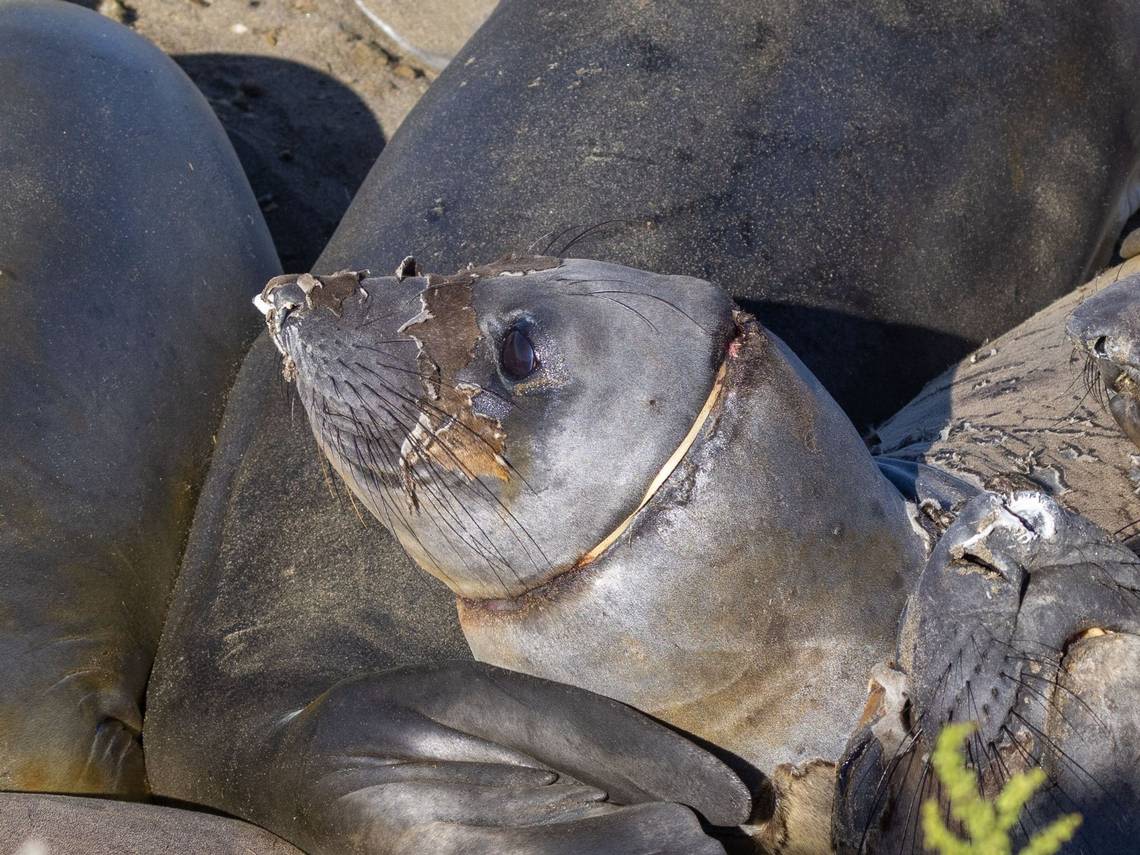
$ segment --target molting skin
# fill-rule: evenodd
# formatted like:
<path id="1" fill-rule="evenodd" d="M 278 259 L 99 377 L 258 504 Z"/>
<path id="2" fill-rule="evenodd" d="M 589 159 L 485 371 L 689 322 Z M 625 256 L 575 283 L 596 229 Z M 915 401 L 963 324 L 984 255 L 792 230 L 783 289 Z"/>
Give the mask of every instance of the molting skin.
<path id="1" fill-rule="evenodd" d="M 582 686 L 638 706 L 770 770 L 780 763 L 837 758 L 862 703 L 866 673 L 893 649 L 897 615 L 924 554 L 900 496 L 880 475 L 853 427 L 794 355 L 708 283 L 578 260 L 518 259 L 444 278 L 362 279 L 352 274 L 274 280 L 260 298 L 322 448 L 361 499 L 401 540 L 418 562 L 459 594 L 462 625 L 475 655 L 484 661 Z M 618 538 L 594 560 L 582 561 L 644 502 L 646 491 L 699 419 L 704 423 L 686 455 Z M 724 384 L 709 413 L 704 411 L 719 375 Z M 366 364 L 359 352 L 382 354 Z"/>

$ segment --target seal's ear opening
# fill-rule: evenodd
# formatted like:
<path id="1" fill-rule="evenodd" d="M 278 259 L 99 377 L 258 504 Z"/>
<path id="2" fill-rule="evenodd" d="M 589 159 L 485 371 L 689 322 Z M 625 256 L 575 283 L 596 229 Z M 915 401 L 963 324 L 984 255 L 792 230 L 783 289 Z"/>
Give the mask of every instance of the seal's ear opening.
<path id="1" fill-rule="evenodd" d="M 402 282 L 406 278 L 415 277 L 418 275 L 417 268 L 417 263 L 414 256 L 408 254 L 400 263 L 397 267 L 394 274 L 398 282 Z"/>

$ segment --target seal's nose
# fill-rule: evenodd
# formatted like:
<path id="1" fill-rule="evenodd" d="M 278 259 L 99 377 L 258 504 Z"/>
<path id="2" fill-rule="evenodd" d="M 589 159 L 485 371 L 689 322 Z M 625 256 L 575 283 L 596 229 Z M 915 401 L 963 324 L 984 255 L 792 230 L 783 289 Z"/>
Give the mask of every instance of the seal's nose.
<path id="1" fill-rule="evenodd" d="M 1098 363 L 1103 368 L 1109 365 L 1136 371 L 1140 368 L 1140 275 L 1133 274 L 1114 283 L 1082 301 L 1066 320 L 1066 334 L 1076 347 Z"/>
<path id="2" fill-rule="evenodd" d="M 306 305 L 306 292 L 296 275 L 285 275 L 272 278 L 260 293 L 252 301 L 259 311 L 269 319 L 271 311 L 277 316 L 282 316 L 297 308 Z"/>

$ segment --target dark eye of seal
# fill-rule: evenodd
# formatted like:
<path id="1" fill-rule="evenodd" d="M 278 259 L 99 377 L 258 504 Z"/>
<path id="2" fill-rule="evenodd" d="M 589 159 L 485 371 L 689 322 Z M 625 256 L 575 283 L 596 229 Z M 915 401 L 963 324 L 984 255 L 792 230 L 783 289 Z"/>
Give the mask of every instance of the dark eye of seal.
<path id="1" fill-rule="evenodd" d="M 539 363 L 532 344 L 528 337 L 520 330 L 516 328 L 509 331 L 505 337 L 501 348 L 500 361 L 504 374 L 511 380 L 517 382 L 522 380 L 534 372 L 537 368 Z"/>

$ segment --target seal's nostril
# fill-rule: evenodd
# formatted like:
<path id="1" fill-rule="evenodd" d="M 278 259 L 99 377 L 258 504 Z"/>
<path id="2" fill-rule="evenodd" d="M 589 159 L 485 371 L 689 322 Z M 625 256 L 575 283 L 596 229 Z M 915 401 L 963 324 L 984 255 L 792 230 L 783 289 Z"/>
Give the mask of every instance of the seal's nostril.
<path id="1" fill-rule="evenodd" d="M 284 275 L 275 277 L 268 282 L 260 293 L 253 300 L 254 304 L 262 314 L 267 316 L 271 310 L 276 309 L 279 315 L 283 316 L 289 309 L 294 308 L 298 305 L 298 298 L 303 298 L 303 291 L 297 291 L 298 277 L 294 275 Z"/>
<path id="2" fill-rule="evenodd" d="M 1107 357 L 1107 337 L 1102 336 L 1097 338 L 1093 345 L 1092 349 L 1095 355 L 1099 357 Z"/>

